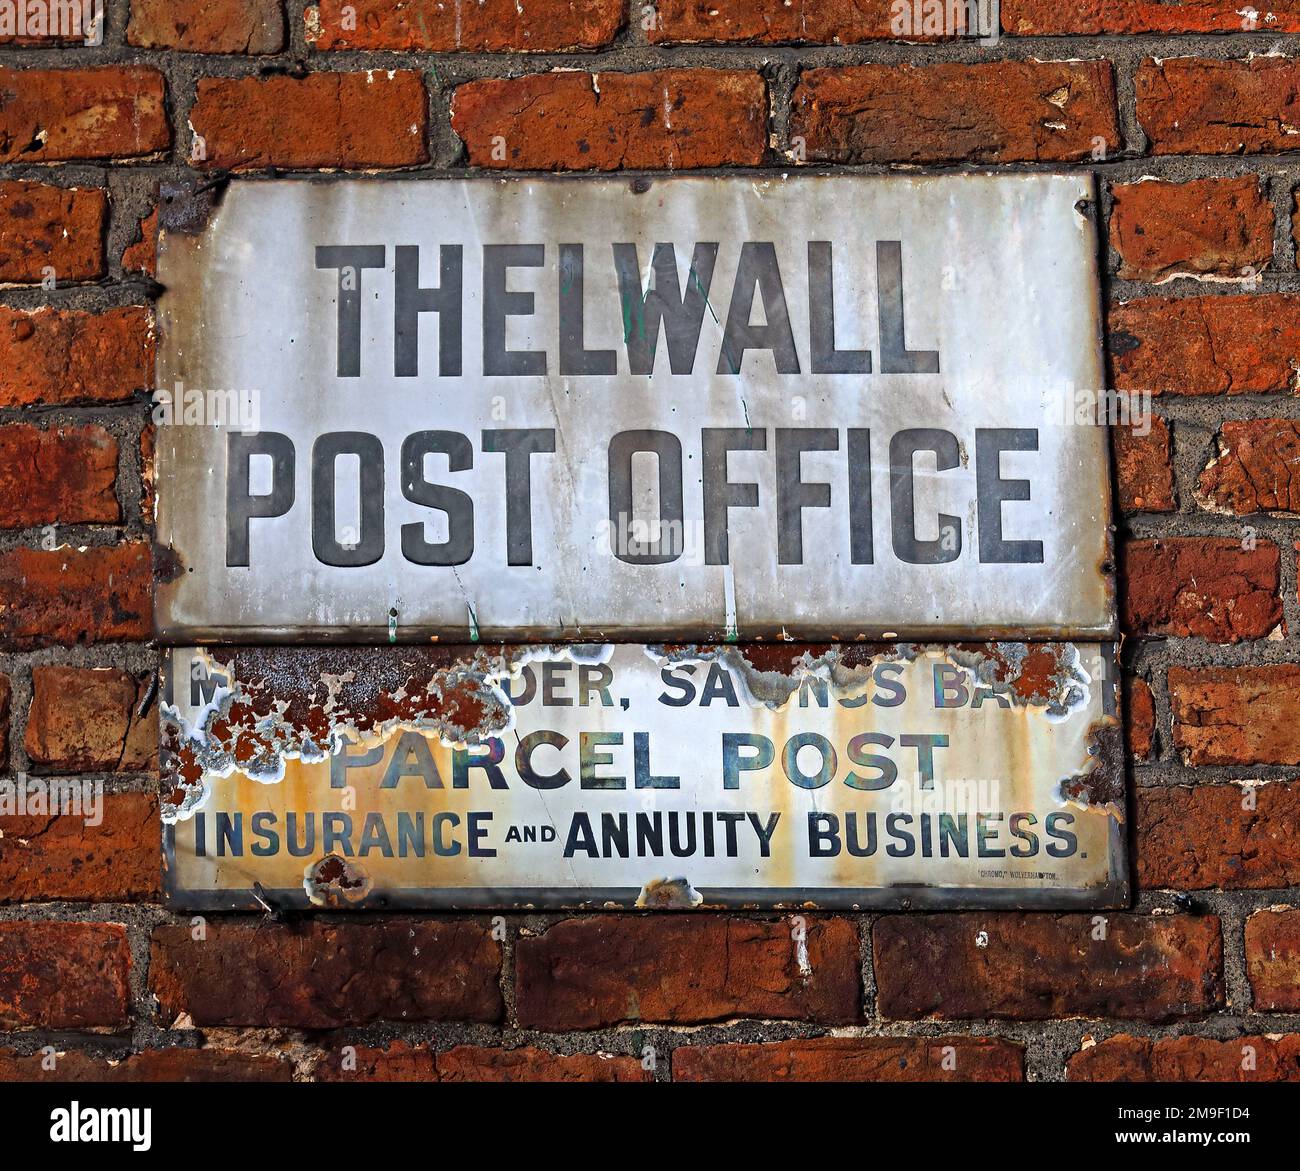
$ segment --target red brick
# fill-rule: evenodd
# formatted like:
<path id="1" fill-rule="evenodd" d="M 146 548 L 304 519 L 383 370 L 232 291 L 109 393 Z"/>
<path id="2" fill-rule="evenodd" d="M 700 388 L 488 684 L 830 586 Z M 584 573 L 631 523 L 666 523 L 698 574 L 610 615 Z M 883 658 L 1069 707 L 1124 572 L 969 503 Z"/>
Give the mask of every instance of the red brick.
<path id="1" fill-rule="evenodd" d="M 517 1017 L 521 1027 L 554 1031 L 600 1028 L 632 1021 L 687 1024 L 747 1017 L 845 1023 L 859 1019 L 860 979 L 857 932 L 851 920 L 806 916 L 806 959 L 789 920 L 759 921 L 721 916 L 675 915 L 660 917 L 605 916 L 561 921 L 539 937 L 521 938 L 517 945 Z"/>
<path id="2" fill-rule="evenodd" d="M 50 645 L 146 640 L 152 633 L 152 587 L 150 553 L 146 544 L 133 542 L 114 546 L 98 546 L 85 549 L 63 548 L 50 551 L 19 548 L 0 553 L 0 650 L 27 650 Z"/>
<path id="3" fill-rule="evenodd" d="M 339 924 L 312 921 L 275 926 L 260 923 L 209 921 L 206 940 L 194 941 L 189 925 L 156 927 L 152 940 L 149 981 L 167 1025 L 184 1013 L 198 1026 L 333 1028 L 382 1020 L 406 1022 L 451 1020 L 493 1022 L 501 1018 L 502 1002 L 498 983 L 501 952 L 483 924 L 465 919 L 450 921 L 396 919 Z"/>
<path id="4" fill-rule="evenodd" d="M 1127 631 L 1138 634 L 1204 638 L 1225 644 L 1266 637 L 1281 622 L 1280 577 L 1280 551 L 1271 541 L 1258 540 L 1251 549 L 1244 549 L 1240 540 L 1190 537 L 1132 541 L 1125 545 L 1123 617 Z"/>
<path id="5" fill-rule="evenodd" d="M 1250 296 L 1218 296 L 1175 299 L 1143 298 L 1112 306 L 1109 324 L 1109 342 L 1116 390 L 1143 391 L 1153 394 L 1212 395 L 1286 392 L 1298 387 L 1296 370 L 1300 360 L 1300 295 L 1256 295 Z"/>
<path id="6" fill-rule="evenodd" d="M 1239 515 L 1261 512 L 1300 512 L 1300 477 L 1293 475 L 1293 469 L 1300 460 L 1300 422 L 1288 419 L 1254 419 L 1225 422 L 1217 438 L 1217 452 L 1200 475 L 1199 492 L 1212 507 Z"/>
<path id="7" fill-rule="evenodd" d="M 104 274 L 103 238 L 107 212 L 107 193 L 97 188 L 67 188 L 22 180 L 0 181 L 0 281 L 16 283 L 40 283 L 47 277 L 46 268 L 52 269 L 55 282 L 95 280 Z"/>
<path id="8" fill-rule="evenodd" d="M 1153 693 L 1146 681 L 1138 677 L 1131 677 L 1126 688 L 1126 730 L 1128 751 L 1136 760 L 1147 760 L 1150 756 L 1155 743 L 1156 717 Z"/>
<path id="9" fill-rule="evenodd" d="M 1176 183 L 1151 180 L 1113 186 L 1114 203 L 1110 221 L 1110 243 L 1121 259 L 1118 276 L 1128 279 L 1159 282 L 1181 275 L 1242 277 L 1262 271 L 1273 258 L 1274 213 L 1266 192 L 1256 176 L 1245 176 Z"/>
<path id="10" fill-rule="evenodd" d="M 0 775 L 8 772 L 9 746 L 9 726 L 11 711 L 12 688 L 8 676 L 0 674 Z"/>
<path id="11" fill-rule="evenodd" d="M 136 391 L 151 386 L 153 375 L 153 337 L 148 309 L 140 307 L 124 307 L 97 313 L 72 310 L 41 309 L 30 311 L 0 307 L 0 345 L 6 357 L 0 364 L 0 407 L 23 407 L 37 404 L 66 405 L 128 401 Z"/>
<path id="12" fill-rule="evenodd" d="M 794 92 L 790 135 L 805 141 L 808 160 L 854 163 L 883 162 L 931 163 L 956 162 L 1076 161 L 1091 158 L 1099 138 L 1110 152 L 1120 146 L 1115 90 L 1109 61 L 1051 62 L 1001 61 L 972 64 L 838 66 L 804 71 Z"/>
<path id="13" fill-rule="evenodd" d="M 285 76 L 199 79 L 189 120 L 194 132 L 203 139 L 205 152 L 201 165 L 242 171 L 273 166 L 301 169 L 405 167 L 428 161 L 426 141 L 427 109 L 422 74 L 412 71 L 376 71 L 356 73 L 313 73 L 301 78 Z"/>
<path id="14" fill-rule="evenodd" d="M 1120 509 L 1125 513 L 1173 511 L 1176 507 L 1170 435 L 1166 422 L 1158 416 L 1151 415 L 1144 424 L 1115 425 L 1110 428 L 1114 456 Z"/>
<path id="15" fill-rule="evenodd" d="M 156 898 L 160 892 L 160 825 L 157 796 L 149 792 L 103 793 L 100 825 L 88 825 L 84 816 L 67 815 L 0 816 L 0 902 L 15 903 L 57 900 L 126 902 Z"/>
<path id="16" fill-rule="evenodd" d="M 1251 1035 L 1225 1040 L 1188 1036 L 1149 1038 L 1120 1034 L 1074 1054 L 1067 1063 L 1067 1078 L 1072 1081 L 1114 1082 L 1202 1082 L 1300 1081 L 1300 1035 L 1291 1034 L 1278 1037 Z"/>
<path id="17" fill-rule="evenodd" d="M 1300 885 L 1300 846 L 1295 839 L 1295 826 L 1300 823 L 1300 783 L 1275 782 L 1246 788 L 1228 784 L 1142 787 L 1135 794 L 1137 878 L 1143 888 L 1196 889 L 1256 889 Z"/>
<path id="18" fill-rule="evenodd" d="M 1189 765 L 1271 764 L 1300 765 L 1300 664 L 1283 663 L 1258 666 L 1185 668 L 1171 666 L 1168 676 L 1175 742 Z"/>
<path id="19" fill-rule="evenodd" d="M 365 1081 L 370 1082 L 433 1082 L 438 1080 L 434 1054 L 426 1045 L 412 1046 L 398 1039 L 385 1048 L 355 1045 L 341 1046 L 322 1055 L 315 1065 L 312 1074 L 313 1080 L 323 1082 Z M 349 1061 L 350 1068 L 345 1068 L 345 1059 Z"/>
<path id="20" fill-rule="evenodd" d="M 1230 154 L 1271 153 L 1300 149 L 1300 134 L 1293 129 L 1300 126 L 1300 59 L 1257 55 L 1248 59 L 1201 59 L 1189 57 L 1143 60 L 1134 77 L 1137 117 L 1150 142 L 1154 154 Z"/>
<path id="21" fill-rule="evenodd" d="M 565 1056 L 530 1046 L 511 1049 L 462 1045 L 436 1056 L 438 1079 L 443 1082 L 641 1082 L 654 1080 L 652 1071 L 643 1069 L 640 1060 L 634 1057 L 584 1053 Z"/>
<path id="22" fill-rule="evenodd" d="M 1158 1021 L 1205 1013 L 1223 1005 L 1222 946 L 1217 917 L 1141 916 L 1108 912 L 1100 940 L 1095 914 L 1030 914 L 979 912 L 958 914 L 885 916 L 876 922 L 873 935 L 879 1010 L 884 1017 L 907 1019 L 969 1019 L 985 1017 L 1036 1020 L 1070 1016 L 1135 1018 Z"/>
<path id="23" fill-rule="evenodd" d="M 0 528 L 20 528 L 53 523 L 115 523 L 122 514 L 115 494 L 118 442 L 99 426 L 40 428 L 25 424 L 0 425 Z"/>
<path id="24" fill-rule="evenodd" d="M 615 170 L 623 168 L 667 168 L 675 170 L 717 166 L 752 166 L 762 163 L 767 143 L 767 101 L 764 80 L 754 72 L 699 69 L 666 69 L 650 73 L 600 72 L 598 83 L 591 73 L 563 72 L 467 82 L 455 89 L 451 106 L 452 127 L 465 142 L 470 164 L 488 168 L 534 170 Z"/>
<path id="25" fill-rule="evenodd" d="M 141 718 L 137 712 L 149 681 L 115 669 L 87 669 L 58 666 L 36 666 L 32 670 L 33 696 L 26 729 L 25 748 L 32 763 L 53 772 L 136 771 L 156 767 L 157 721 L 155 711 Z"/>
<path id="26" fill-rule="evenodd" d="M 712 0 L 658 0 L 656 7 L 657 21 L 646 34 L 651 43 L 761 43 L 852 44 L 894 37 L 893 0 Z M 916 25 L 898 25 L 910 42 L 935 39 L 923 35 L 924 24 Z M 911 19 L 911 7 L 899 15 Z"/>
<path id="27" fill-rule="evenodd" d="M 515 0 L 476 0 L 472 3 L 447 4 L 444 0 L 408 0 L 395 4 L 388 0 L 322 0 L 318 7 L 306 9 L 307 40 L 321 50 L 350 48 L 413 51 L 549 52 L 599 48 L 610 44 L 624 23 L 624 0 L 572 0 L 564 2 L 518 4 Z M 354 28 L 344 28 L 343 9 L 351 5 Z"/>
<path id="28" fill-rule="evenodd" d="M 131 0 L 126 37 L 128 44 L 144 48 L 171 49 L 197 53 L 264 54 L 279 52 L 285 45 L 284 17 L 279 0 Z"/>
<path id="29" fill-rule="evenodd" d="M 1254 28 L 1243 14 L 1245 6 L 1234 0 L 1179 0 L 1176 4 L 1161 0 L 1077 0 L 1064 4 L 1051 0 L 1001 0 L 1002 27 L 1007 32 L 1018 36 L 1100 35 L 1157 33 L 1172 34 L 1251 31 L 1270 32 L 1300 32 L 1300 7 L 1292 0 L 1261 6 Z"/>
<path id="30" fill-rule="evenodd" d="M 128 1019 L 130 953 L 125 926 L 116 924 L 37 921 L 0 921 L 0 1029 L 49 1029 L 124 1028 Z"/>
<path id="31" fill-rule="evenodd" d="M 638 1058 L 605 1054 L 560 1055 L 532 1046 L 509 1049 L 461 1044 L 444 1053 L 435 1054 L 430 1048 L 396 1041 L 385 1049 L 353 1045 L 349 1054 L 341 1046 L 323 1055 L 313 1069 L 312 1080 L 330 1082 L 366 1081 L 393 1082 L 631 1082 L 653 1081 L 653 1072 L 643 1069 Z M 344 1068 L 345 1056 L 352 1068 Z"/>
<path id="32" fill-rule="evenodd" d="M 197 1049 L 174 1047 L 131 1053 L 118 1060 L 107 1060 L 75 1051 L 59 1052 L 53 1055 L 53 1069 L 45 1068 L 50 1060 L 44 1052 L 22 1057 L 12 1050 L 0 1050 L 0 1082 L 41 1082 L 74 1083 L 80 1082 L 133 1083 L 184 1082 L 287 1082 L 292 1080 L 293 1066 L 288 1062 L 271 1056 L 208 1048 Z"/>
<path id="33" fill-rule="evenodd" d="M 1300 1012 L 1300 910 L 1270 910 L 1257 911 L 1247 919 L 1245 930 L 1245 952 L 1247 975 L 1253 992 L 1253 1009 L 1258 1012 Z"/>
<path id="34" fill-rule="evenodd" d="M 34 163 L 86 159 L 130 158 L 150 156 L 166 150 L 170 143 L 170 130 L 166 114 L 164 77 L 155 68 L 106 66 L 77 70 L 49 70 L 0 68 L 0 163 Z"/>
<path id="35" fill-rule="evenodd" d="M 958 1036 L 930 1038 L 908 1037 L 830 1037 L 757 1044 L 726 1044 L 707 1046 L 680 1046 L 672 1052 L 673 1081 L 786 1082 L 1022 1082 L 1024 1052 L 1020 1045 L 994 1038 Z"/>
<path id="36" fill-rule="evenodd" d="M 156 243 L 158 220 L 158 214 L 156 208 L 147 216 L 139 222 L 139 239 L 125 248 L 122 255 L 122 267 L 125 272 L 139 272 L 156 278 Z"/>

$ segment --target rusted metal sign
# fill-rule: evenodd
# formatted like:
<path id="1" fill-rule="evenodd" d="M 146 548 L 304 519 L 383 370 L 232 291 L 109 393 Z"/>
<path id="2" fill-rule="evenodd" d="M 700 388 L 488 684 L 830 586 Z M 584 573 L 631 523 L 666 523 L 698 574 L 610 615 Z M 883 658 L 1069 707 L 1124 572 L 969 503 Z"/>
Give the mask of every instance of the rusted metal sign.
<path id="1" fill-rule="evenodd" d="M 160 246 L 157 621 L 166 641 L 340 642 L 690 640 L 1021 637 L 1105 639 L 1114 635 L 1105 429 L 1085 409 L 1103 388 L 1091 179 L 1082 176 L 798 177 L 243 182 L 165 198 Z"/>
<path id="2" fill-rule="evenodd" d="M 246 648 L 172 650 L 163 693 L 166 883 L 173 904 L 198 909 L 275 907 L 376 908 L 764 907 L 1109 906 L 1128 900 L 1123 855 L 1123 769 L 1111 645 L 987 643 L 950 646 L 678 646 Z"/>

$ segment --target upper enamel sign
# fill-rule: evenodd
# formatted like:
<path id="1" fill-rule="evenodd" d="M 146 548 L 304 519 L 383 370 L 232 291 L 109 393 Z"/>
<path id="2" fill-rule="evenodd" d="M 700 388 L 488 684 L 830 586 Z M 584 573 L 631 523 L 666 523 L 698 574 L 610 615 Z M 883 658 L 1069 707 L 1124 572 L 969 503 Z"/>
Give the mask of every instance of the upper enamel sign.
<path id="1" fill-rule="evenodd" d="M 1081 404 L 1102 394 L 1092 181 L 1081 176 L 980 176 L 235 182 L 223 193 L 171 194 L 161 232 L 157 420 L 158 633 L 167 641 L 354 641 L 993 637 L 1105 638 L 1113 634 L 1106 431 Z"/>

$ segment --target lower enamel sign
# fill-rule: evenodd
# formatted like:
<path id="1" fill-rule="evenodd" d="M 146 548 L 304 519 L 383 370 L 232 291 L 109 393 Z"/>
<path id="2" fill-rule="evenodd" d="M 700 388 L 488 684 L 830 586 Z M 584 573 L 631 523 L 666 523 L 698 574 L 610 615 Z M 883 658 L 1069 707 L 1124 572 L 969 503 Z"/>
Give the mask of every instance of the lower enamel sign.
<path id="1" fill-rule="evenodd" d="M 1003 643 L 961 645 L 449 647 L 176 649 L 169 652 L 163 726 L 166 880 L 171 904 L 187 909 L 328 908 L 862 907 L 1005 906 L 1052 908 L 1119 906 L 1129 897 L 1123 855 L 1123 767 L 1111 645 Z"/>

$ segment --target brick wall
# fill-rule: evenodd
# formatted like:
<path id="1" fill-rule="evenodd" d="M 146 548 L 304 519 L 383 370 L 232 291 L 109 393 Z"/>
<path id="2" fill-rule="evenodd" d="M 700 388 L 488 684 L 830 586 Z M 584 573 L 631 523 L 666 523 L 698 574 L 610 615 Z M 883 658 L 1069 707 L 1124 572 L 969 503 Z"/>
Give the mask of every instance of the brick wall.
<path id="1" fill-rule="evenodd" d="M 1280 0 L 1250 22 L 1229 0 L 1003 0 L 1001 41 L 891 37 L 887 0 L 659 0 L 657 9 L 613 0 L 360 0 L 309 7 L 275 0 L 110 0 L 102 46 L 8 37 L 0 56 L 0 754 L 8 772 L 103 780 L 108 794 L 101 824 L 34 816 L 0 819 L 0 1077 L 703 1079 L 733 1077 L 935 1079 L 1300 1078 L 1300 784 L 1300 610 L 1296 574 L 1300 477 L 1300 286 L 1294 236 L 1300 217 L 1300 2 Z M 150 442 L 144 398 L 151 379 L 152 218 L 158 181 L 212 171 L 486 171 L 825 167 L 872 174 L 897 166 L 1013 170 L 1080 165 L 1098 173 L 1109 240 L 1104 266 L 1113 386 L 1154 396 L 1154 422 L 1115 431 L 1137 904 L 1107 916 L 993 913 L 805 916 L 806 956 L 779 915 L 319 917 L 281 926 L 240 915 L 193 923 L 159 907 L 154 650 L 150 645 Z"/>

